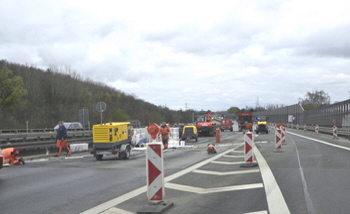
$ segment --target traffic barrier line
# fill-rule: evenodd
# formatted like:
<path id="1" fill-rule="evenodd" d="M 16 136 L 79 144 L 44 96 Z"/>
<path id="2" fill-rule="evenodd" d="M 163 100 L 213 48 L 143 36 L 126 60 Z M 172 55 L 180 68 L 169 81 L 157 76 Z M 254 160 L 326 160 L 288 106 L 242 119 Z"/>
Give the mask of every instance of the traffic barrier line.
<path id="1" fill-rule="evenodd" d="M 213 188 L 202 188 L 185 185 L 178 184 L 172 183 L 166 183 L 166 188 L 169 188 L 177 190 L 195 193 L 200 194 L 204 194 L 213 193 L 230 191 L 245 190 L 249 189 L 262 188 L 264 187 L 262 183 L 249 184 L 241 185 L 230 186 Z"/>
<path id="2" fill-rule="evenodd" d="M 198 170 L 198 169 L 191 172 L 196 173 L 202 174 L 217 175 L 219 176 L 230 175 L 244 174 L 251 173 L 257 173 L 261 171 L 259 169 L 251 170 L 244 170 L 236 171 L 220 172 L 216 171 L 202 170 Z"/>

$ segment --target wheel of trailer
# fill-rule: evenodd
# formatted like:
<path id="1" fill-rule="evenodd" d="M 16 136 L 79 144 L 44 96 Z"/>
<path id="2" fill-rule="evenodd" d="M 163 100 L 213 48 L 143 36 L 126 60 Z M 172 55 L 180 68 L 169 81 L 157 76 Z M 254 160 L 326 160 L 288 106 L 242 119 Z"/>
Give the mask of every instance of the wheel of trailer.
<path id="1" fill-rule="evenodd" d="M 131 147 L 129 146 L 126 148 L 125 155 L 124 159 L 128 159 L 130 157 L 131 153 Z"/>
<path id="2" fill-rule="evenodd" d="M 119 152 L 119 158 L 128 159 L 129 158 L 131 153 L 131 149 L 130 146 L 127 146 L 123 152 Z"/>
<path id="3" fill-rule="evenodd" d="M 195 141 L 198 142 L 198 137 L 197 138 L 196 136 Z"/>
<path id="4" fill-rule="evenodd" d="M 96 160 L 101 160 L 103 157 L 103 155 L 96 155 Z"/>

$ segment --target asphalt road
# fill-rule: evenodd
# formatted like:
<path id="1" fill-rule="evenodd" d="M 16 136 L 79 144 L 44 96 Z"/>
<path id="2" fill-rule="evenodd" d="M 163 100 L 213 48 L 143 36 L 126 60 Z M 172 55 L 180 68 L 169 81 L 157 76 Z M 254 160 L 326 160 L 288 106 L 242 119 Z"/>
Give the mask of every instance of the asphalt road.
<path id="1" fill-rule="evenodd" d="M 269 134 L 253 135 L 256 147 L 254 151 L 258 167 L 242 167 L 243 155 L 243 134 L 239 132 L 227 132 L 221 133 L 221 143 L 216 143 L 218 154 L 207 154 L 206 147 L 209 142 L 216 142 L 214 137 L 201 137 L 198 143 L 192 142 L 187 144 L 195 147 L 183 149 L 170 149 L 164 152 L 165 202 L 175 204 L 164 213 L 297 213 L 349 213 L 350 205 L 347 201 L 350 196 L 348 189 L 348 182 L 350 174 L 349 165 L 349 141 L 316 134 L 312 133 L 287 129 L 286 145 L 282 145 L 282 153 L 274 153 L 274 130 Z M 108 157 L 99 162 L 89 154 L 75 154 L 68 159 L 51 157 L 47 160 L 37 156 L 33 161 L 27 160 L 25 165 L 5 167 L 0 170 L 0 213 L 121 213 L 134 213 L 141 212 L 148 204 L 146 192 L 146 159 L 143 151 L 137 151 L 132 153 L 130 160 L 124 160 L 113 157 Z"/>

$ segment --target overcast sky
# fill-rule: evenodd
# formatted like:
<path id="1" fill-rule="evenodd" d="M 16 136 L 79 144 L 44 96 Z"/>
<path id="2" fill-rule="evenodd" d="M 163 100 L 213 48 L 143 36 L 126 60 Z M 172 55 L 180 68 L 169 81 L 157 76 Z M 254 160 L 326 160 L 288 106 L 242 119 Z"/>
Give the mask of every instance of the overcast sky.
<path id="1" fill-rule="evenodd" d="M 69 67 L 84 78 L 103 83 L 148 102 L 175 110 L 187 109 L 220 111 L 235 106 L 241 108 L 281 104 L 290 105 L 298 103 L 298 98 L 305 98 L 306 93 L 316 90 L 323 90 L 330 95 L 331 103 L 350 99 L 350 2 L 337 0 L 327 1 L 317 0 L 289 0 L 195 1 L 143 1 L 116 1 L 28 0 L 0 0 L 0 58 L 9 62 L 34 65 L 45 70 L 51 66 L 62 68 Z"/>

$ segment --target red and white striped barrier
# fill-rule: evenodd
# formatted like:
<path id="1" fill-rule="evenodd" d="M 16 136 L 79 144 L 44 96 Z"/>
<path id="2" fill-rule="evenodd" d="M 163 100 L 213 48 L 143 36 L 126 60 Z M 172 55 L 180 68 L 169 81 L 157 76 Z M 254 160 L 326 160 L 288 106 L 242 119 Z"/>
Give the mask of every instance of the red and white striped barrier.
<path id="1" fill-rule="evenodd" d="M 251 132 L 247 132 L 244 136 L 244 161 L 248 163 L 252 163 L 254 161 L 253 148 L 253 134 Z"/>
<path id="2" fill-rule="evenodd" d="M 282 152 L 282 141 L 281 132 L 281 128 L 280 130 L 279 128 L 275 130 L 275 148 L 274 152 Z"/>
<path id="3" fill-rule="evenodd" d="M 306 124 L 304 124 L 304 132 L 306 132 Z"/>
<path id="4" fill-rule="evenodd" d="M 163 147 L 162 143 L 148 143 L 147 146 L 146 154 L 147 160 L 147 186 L 148 184 L 147 194 L 148 200 L 151 202 L 159 202 L 164 200 L 165 193 L 164 190 L 164 184 L 163 161 Z"/>
<path id="5" fill-rule="evenodd" d="M 315 129 L 315 133 L 319 133 L 319 128 L 318 124 L 316 124 Z"/>
<path id="6" fill-rule="evenodd" d="M 297 124 L 296 127 L 297 130 L 299 130 L 299 124 Z"/>
<path id="7" fill-rule="evenodd" d="M 284 126 L 281 126 L 281 140 L 283 145 L 286 145 L 286 130 Z"/>
<path id="8" fill-rule="evenodd" d="M 333 139 L 337 139 L 338 137 L 338 132 L 337 127 L 335 124 L 333 127 Z"/>

